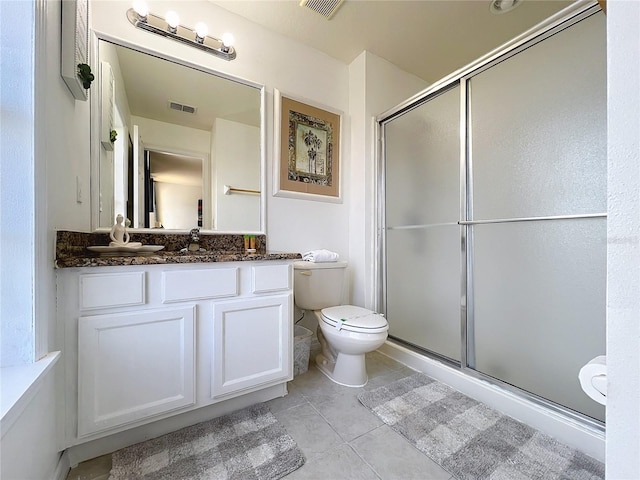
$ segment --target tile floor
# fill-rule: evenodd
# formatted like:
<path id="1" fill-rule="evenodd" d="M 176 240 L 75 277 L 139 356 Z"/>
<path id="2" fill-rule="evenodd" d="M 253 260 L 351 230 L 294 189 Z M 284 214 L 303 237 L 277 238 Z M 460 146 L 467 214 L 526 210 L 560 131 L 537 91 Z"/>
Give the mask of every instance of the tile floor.
<path id="1" fill-rule="evenodd" d="M 272 412 L 288 431 L 305 455 L 306 461 L 302 467 L 284 478 L 288 480 L 306 479 L 323 480 L 357 479 L 388 480 L 454 480 L 451 475 L 411 445 L 401 436 L 384 424 L 357 400 L 358 394 L 364 390 L 370 390 L 415 373 L 413 370 L 377 352 L 371 352 L 367 357 L 368 384 L 362 388 L 343 387 L 332 382 L 319 371 L 312 360 L 307 372 L 298 376 L 288 385 L 289 395 L 268 402 Z M 107 455 L 82 463 L 70 471 L 67 480 L 107 480 L 111 466 L 111 455 Z"/>

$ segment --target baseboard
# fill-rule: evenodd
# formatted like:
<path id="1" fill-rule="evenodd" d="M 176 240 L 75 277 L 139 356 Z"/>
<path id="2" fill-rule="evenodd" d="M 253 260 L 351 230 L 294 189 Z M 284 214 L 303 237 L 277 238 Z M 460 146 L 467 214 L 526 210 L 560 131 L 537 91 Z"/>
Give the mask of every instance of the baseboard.
<path id="1" fill-rule="evenodd" d="M 605 457 L 605 435 L 601 432 L 566 417 L 562 415 L 482 380 L 472 377 L 456 369 L 406 348 L 388 340 L 378 351 L 410 367 L 454 388 L 462 393 L 522 422 L 550 436 L 567 445 L 603 462 Z"/>

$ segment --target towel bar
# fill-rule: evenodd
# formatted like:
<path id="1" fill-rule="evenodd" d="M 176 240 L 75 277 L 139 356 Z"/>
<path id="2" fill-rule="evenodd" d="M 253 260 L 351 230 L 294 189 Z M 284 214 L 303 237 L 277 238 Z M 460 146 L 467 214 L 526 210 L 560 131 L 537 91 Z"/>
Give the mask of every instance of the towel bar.
<path id="1" fill-rule="evenodd" d="M 224 185 L 224 193 L 225 195 L 229 195 L 233 192 L 238 193 L 259 194 L 262 192 L 260 190 L 248 189 L 235 188 L 228 185 Z"/>

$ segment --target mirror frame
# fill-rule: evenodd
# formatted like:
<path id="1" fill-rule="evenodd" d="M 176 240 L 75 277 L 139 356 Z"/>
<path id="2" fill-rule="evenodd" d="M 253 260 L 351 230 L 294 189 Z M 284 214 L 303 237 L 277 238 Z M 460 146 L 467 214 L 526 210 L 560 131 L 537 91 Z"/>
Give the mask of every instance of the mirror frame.
<path id="1" fill-rule="evenodd" d="M 207 229 L 201 229 L 201 233 L 214 234 L 244 233 L 257 234 L 266 234 L 267 169 L 266 164 L 267 147 L 266 134 L 267 127 L 266 118 L 266 89 L 265 85 L 224 73 L 198 64 L 183 60 L 171 55 L 156 50 L 141 46 L 111 35 L 91 29 L 91 44 L 90 61 L 92 65 L 99 65 L 99 41 L 102 40 L 190 68 L 251 87 L 258 89 L 260 93 L 260 229 L 253 231 L 227 231 Z M 97 107 L 100 103 L 100 69 L 96 67 L 94 71 L 96 78 L 89 92 L 89 96 L 91 104 L 90 113 L 90 190 L 91 212 L 91 231 L 96 232 L 109 232 L 111 227 L 101 227 L 99 223 L 100 215 L 99 209 L 100 201 L 100 119 L 101 113 Z M 129 228 L 130 231 L 149 233 L 188 233 L 190 230 L 139 228 Z"/>

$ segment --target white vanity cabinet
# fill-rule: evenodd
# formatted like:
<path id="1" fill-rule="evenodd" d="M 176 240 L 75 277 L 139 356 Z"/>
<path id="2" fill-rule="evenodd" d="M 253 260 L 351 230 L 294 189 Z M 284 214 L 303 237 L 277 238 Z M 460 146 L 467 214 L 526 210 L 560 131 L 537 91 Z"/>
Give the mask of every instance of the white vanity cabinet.
<path id="1" fill-rule="evenodd" d="M 286 382 L 292 378 L 293 326 L 293 285 L 291 260 L 270 260 L 164 265 L 119 266 L 91 268 L 65 268 L 57 270 L 59 332 L 65 355 L 65 380 L 62 394 L 65 407 L 65 447 L 75 445 L 267 388 L 278 386 L 279 395 L 286 394 Z"/>

